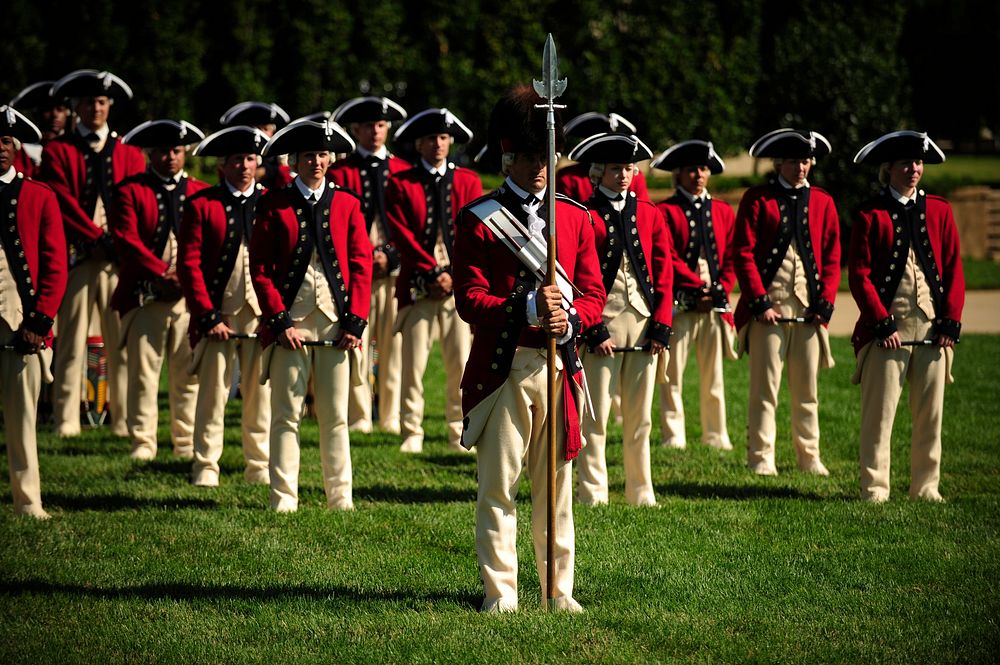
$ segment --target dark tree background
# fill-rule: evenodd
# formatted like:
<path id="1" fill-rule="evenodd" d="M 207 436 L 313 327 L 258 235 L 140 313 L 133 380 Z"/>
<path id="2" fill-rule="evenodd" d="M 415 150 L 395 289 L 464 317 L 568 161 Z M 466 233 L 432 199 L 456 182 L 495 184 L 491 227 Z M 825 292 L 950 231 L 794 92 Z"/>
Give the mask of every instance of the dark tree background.
<path id="1" fill-rule="evenodd" d="M 492 103 L 505 86 L 540 76 L 540 53 L 547 32 L 553 33 L 569 87 L 564 98 L 567 117 L 589 110 L 618 111 L 638 125 L 640 135 L 656 151 L 685 138 L 710 138 L 725 155 L 744 151 L 758 135 L 782 125 L 821 131 L 832 142 L 835 152 L 816 169 L 814 180 L 829 189 L 845 208 L 863 197 L 872 177 L 849 165 L 854 154 L 866 141 L 895 128 L 927 129 L 935 137 L 970 146 L 984 131 L 1000 134 L 1000 70 L 995 65 L 1000 39 L 1000 3 L 968 0 L 930 0 L 793 4 L 776 0 L 708 0 L 698 3 L 585 0 L 509 0 L 505 2 L 431 0 L 415 3 L 402 0 L 301 0 L 287 4 L 270 0 L 91 0 L 79 4 L 38 0 L 6 0 L 0 62 L 4 63 L 0 100 L 7 100 L 26 84 L 85 67 L 108 69 L 123 77 L 135 91 L 134 101 L 115 105 L 112 124 L 120 131 L 153 117 L 182 117 L 210 132 L 228 106 L 250 98 L 279 102 L 293 117 L 333 107 L 358 94 L 387 94 L 413 112 L 429 106 L 447 106 L 476 131 L 475 150 L 485 137 L 485 122 Z M 975 84 L 964 83 L 970 69 Z"/>

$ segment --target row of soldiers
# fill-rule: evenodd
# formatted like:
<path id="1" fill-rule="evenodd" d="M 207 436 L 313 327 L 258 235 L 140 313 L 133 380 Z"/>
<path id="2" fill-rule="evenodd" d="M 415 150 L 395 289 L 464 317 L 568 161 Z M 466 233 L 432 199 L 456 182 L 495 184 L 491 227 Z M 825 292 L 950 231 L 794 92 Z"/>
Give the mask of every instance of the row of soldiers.
<path id="1" fill-rule="evenodd" d="M 767 134 L 750 147 L 752 157 L 774 159 L 775 171 L 768 184 L 748 189 L 737 212 L 708 193 L 708 179 L 725 168 L 709 141 L 684 140 L 658 155 L 650 165 L 674 173 L 675 196 L 653 205 L 635 163 L 655 157 L 624 117 L 589 112 L 567 123 L 566 134 L 584 137 L 568 155 L 577 164 L 559 172 L 557 210 L 561 271 L 557 286 L 544 287 L 544 130 L 531 89 L 513 89 L 495 106 L 481 163 L 507 176 L 502 186 L 484 198 L 477 175 L 447 160 L 452 144 L 470 141 L 473 133 L 447 109 L 431 108 L 409 118 L 401 106 L 381 96 L 352 99 L 330 114 L 291 121 L 276 105 L 247 101 L 222 116 L 226 127 L 208 136 L 186 121 L 156 120 L 141 124 L 119 140 L 106 121 L 113 101 L 132 97 L 124 81 L 107 72 L 80 70 L 44 88 L 50 100 L 71 99 L 78 126 L 44 145 L 36 181 L 14 166 L 41 132 L 12 107 L 3 108 L 3 213 L 18 222 L 4 233 L 3 334 L 15 340 L 2 362 L 24 380 L 3 395 L 16 510 L 42 517 L 33 416 L 53 319 L 58 320 L 56 427 L 62 437 L 79 433 L 79 393 L 88 314 L 96 303 L 109 353 L 113 430 L 130 438 L 135 459 L 156 456 L 156 395 L 162 362 L 167 359 L 174 454 L 193 458 L 192 482 L 217 486 L 225 402 L 239 364 L 247 482 L 270 483 L 272 509 L 292 512 L 298 506 L 299 425 L 308 391 L 314 393 L 327 504 L 332 509 L 352 508 L 349 429 L 370 430 L 373 418 L 368 349 L 378 349 L 378 426 L 401 435 L 403 452 L 420 452 L 423 441 L 423 375 L 432 339 L 440 336 L 446 361 L 448 444 L 459 451 L 477 446 L 480 487 L 476 538 L 489 610 L 516 607 L 516 573 L 509 570 L 516 482 L 526 463 L 538 508 L 544 414 L 540 367 L 547 335 L 557 336 L 561 351 L 564 464 L 558 470 L 561 596 L 572 610 L 571 459 L 580 456 L 577 499 L 594 505 L 609 500 L 604 445 L 613 394 L 621 394 L 627 501 L 637 505 L 655 504 L 649 464 L 653 386 L 662 383 L 664 445 L 685 447 L 681 378 L 692 346 L 701 367 L 703 443 L 729 450 L 721 369 L 723 356 L 750 353 L 748 463 L 755 474 L 774 475 L 775 408 L 783 367 L 788 366 L 795 450 L 801 471 L 826 475 L 819 453 L 816 371 L 831 362 L 827 332 L 840 275 L 839 224 L 831 196 L 808 183 L 809 170 L 831 147 L 817 132 L 783 129 Z M 954 221 L 947 203 L 916 188 L 924 164 L 945 158 L 927 135 L 903 131 L 882 136 L 861 150 L 855 161 L 882 165 L 885 190 L 857 214 L 851 248 L 851 286 L 863 312 L 854 336 L 862 394 L 862 497 L 875 501 L 888 499 L 888 446 L 895 407 L 904 379 L 916 385 L 912 496 L 937 500 L 942 391 L 958 331 L 964 291 Z M 183 160 L 190 145 L 194 155 L 218 158 L 219 186 L 187 177 Z M 393 122 L 396 142 L 411 142 L 419 158 L 414 166 L 390 154 L 384 144 Z M 738 280 L 742 296 L 734 314 L 729 307 L 729 293 Z M 534 510 L 535 538 L 545 530 Z"/>

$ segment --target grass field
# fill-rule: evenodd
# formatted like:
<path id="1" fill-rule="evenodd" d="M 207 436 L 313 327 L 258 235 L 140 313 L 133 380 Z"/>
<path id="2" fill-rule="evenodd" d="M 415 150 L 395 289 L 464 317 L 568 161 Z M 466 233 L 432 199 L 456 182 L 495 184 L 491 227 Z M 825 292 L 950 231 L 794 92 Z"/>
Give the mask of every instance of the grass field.
<path id="1" fill-rule="evenodd" d="M 893 448 L 892 501 L 880 507 L 857 502 L 858 389 L 848 383 L 854 361 L 846 339 L 833 340 L 837 367 L 821 374 L 822 451 L 829 479 L 796 473 L 785 401 L 779 413 L 778 478 L 752 478 L 744 468 L 747 362 L 726 363 L 730 429 L 737 450 L 723 454 L 699 445 L 696 406 L 689 415 L 689 450 L 652 449 L 658 508 L 637 509 L 624 504 L 620 430 L 615 428 L 609 450 L 613 502 L 606 507 L 576 509 L 577 553 L 576 596 L 588 611 L 582 615 L 551 615 L 541 611 L 528 524 L 527 486 L 521 487 L 520 518 L 521 612 L 515 616 L 477 615 L 481 590 L 474 551 L 475 459 L 447 452 L 442 424 L 441 363 L 434 355 L 429 373 L 428 438 L 425 455 L 403 456 L 389 436 L 353 436 L 356 511 L 348 514 L 325 511 L 314 423 L 304 426 L 301 510 L 289 516 L 267 511 L 267 488 L 245 486 L 236 438 L 239 401 L 232 402 L 221 488 L 197 489 L 187 483 L 188 464 L 171 460 L 167 444 L 152 463 L 131 463 L 125 442 L 95 431 L 68 442 L 40 432 L 43 497 L 53 519 L 45 523 L 12 517 L 8 484 L 0 485 L 0 663 L 183 662 L 470 662 L 884 662 L 996 662 L 1000 648 L 1000 414 L 993 404 L 1000 360 L 1000 336 L 965 336 L 946 397 L 942 492 L 949 502 L 939 505 L 907 500 L 909 422 L 904 399 Z M 696 401 L 693 367 L 688 368 L 687 404 Z"/>

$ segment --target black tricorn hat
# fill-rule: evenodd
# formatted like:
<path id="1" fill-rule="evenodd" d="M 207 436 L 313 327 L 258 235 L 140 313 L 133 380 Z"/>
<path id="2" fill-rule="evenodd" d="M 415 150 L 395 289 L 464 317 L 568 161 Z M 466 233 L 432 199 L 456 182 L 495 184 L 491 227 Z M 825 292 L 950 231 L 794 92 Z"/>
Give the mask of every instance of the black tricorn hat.
<path id="1" fill-rule="evenodd" d="M 203 139 L 194 150 L 192 154 L 196 156 L 204 156 L 225 157 L 238 154 L 260 154 L 269 140 L 266 134 L 255 127 L 239 125 L 222 129 Z"/>
<path id="2" fill-rule="evenodd" d="M 466 143 L 472 139 L 473 135 L 471 130 L 446 108 L 429 108 L 411 117 L 397 129 L 394 135 L 395 141 L 414 141 L 419 138 L 430 135 L 445 134 L 451 135 L 457 143 Z"/>
<path id="3" fill-rule="evenodd" d="M 37 127 L 22 114 L 12 107 L 8 105 L 0 106 L 0 136 L 10 136 L 23 143 L 36 143 L 40 141 L 41 137 L 41 133 Z"/>
<path id="4" fill-rule="evenodd" d="M 491 112 L 488 127 L 488 152 L 494 162 L 504 153 L 545 153 L 547 149 L 546 109 L 539 107 L 543 100 L 531 87 L 522 84 L 510 88 L 496 103 Z M 564 146 L 564 136 L 560 114 L 556 110 L 555 119 L 555 150 L 560 153 Z"/>
<path id="5" fill-rule="evenodd" d="M 283 126 L 289 122 L 289 115 L 276 103 L 256 101 L 244 101 L 233 106 L 220 117 L 220 124 L 226 127 L 241 125 L 258 126 L 272 124 Z"/>
<path id="6" fill-rule="evenodd" d="M 57 99 L 51 96 L 51 91 L 54 81 L 39 81 L 28 86 L 21 90 L 9 103 L 10 106 L 27 110 L 35 110 L 46 109 L 60 105 L 67 105 L 65 99 L 61 98 Z"/>
<path id="7" fill-rule="evenodd" d="M 689 166 L 707 166 L 712 174 L 718 174 L 724 171 L 725 165 L 722 159 L 715 151 L 712 142 L 693 139 L 677 143 L 660 154 L 650 165 L 653 168 L 669 171 Z"/>
<path id="8" fill-rule="evenodd" d="M 921 160 L 925 163 L 932 164 L 937 164 L 945 161 L 945 156 L 943 152 L 926 133 L 907 130 L 901 130 L 886 134 L 865 145 L 857 154 L 854 159 L 854 163 L 872 164 L 876 165 L 901 159 L 910 159 Z"/>
<path id="9" fill-rule="evenodd" d="M 813 131 L 782 128 L 768 133 L 757 140 L 749 150 L 751 157 L 780 159 L 785 158 L 793 158 L 821 157 L 830 153 L 832 148 L 828 140 L 820 134 Z"/>
<path id="10" fill-rule="evenodd" d="M 589 137 L 601 133 L 613 133 L 636 134 L 636 129 L 635 125 L 617 113 L 604 114 L 599 112 L 591 111 L 579 115 L 566 122 L 564 131 L 567 138 L 580 138 Z"/>
<path id="11" fill-rule="evenodd" d="M 366 96 L 351 99 L 345 102 L 333 111 L 333 119 L 338 123 L 343 126 L 353 123 L 375 122 L 380 120 L 393 121 L 403 120 L 407 118 L 407 113 L 404 108 L 397 103 L 386 97 L 378 96 Z"/>
<path id="12" fill-rule="evenodd" d="M 628 164 L 652 158 L 652 152 L 637 136 L 614 133 L 601 133 L 587 138 L 580 142 L 569 154 L 569 159 L 578 162 Z"/>
<path id="13" fill-rule="evenodd" d="M 123 143 L 142 148 L 171 147 L 198 143 L 206 137 L 201 130 L 184 120 L 158 119 L 145 122 L 135 127 L 122 138 Z"/>
<path id="14" fill-rule="evenodd" d="M 323 123 L 319 123 L 308 120 L 300 120 L 285 127 L 274 134 L 263 150 L 262 156 L 326 150 L 335 153 L 351 153 L 355 148 L 354 142 L 337 122 L 329 120 Z"/>
<path id="15" fill-rule="evenodd" d="M 130 87 L 119 77 L 110 72 L 90 69 L 82 69 L 71 72 L 54 83 L 51 88 L 50 95 L 54 98 L 80 98 L 106 96 L 115 99 L 131 99 L 133 95 Z"/>
<path id="16" fill-rule="evenodd" d="M 303 120 L 307 120 L 322 123 L 333 116 L 332 112 L 324 110 L 304 115 L 294 119 L 290 122 L 297 122 Z"/>

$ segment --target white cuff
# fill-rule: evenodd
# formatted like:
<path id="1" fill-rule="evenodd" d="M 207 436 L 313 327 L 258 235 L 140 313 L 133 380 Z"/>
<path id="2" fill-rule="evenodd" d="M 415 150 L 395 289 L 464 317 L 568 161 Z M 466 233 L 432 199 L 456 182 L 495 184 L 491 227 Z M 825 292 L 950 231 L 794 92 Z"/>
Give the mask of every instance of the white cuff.
<path id="1" fill-rule="evenodd" d="M 536 303 L 537 291 L 533 289 L 527 293 L 526 302 L 526 313 L 528 325 L 535 326 L 540 326 L 540 320 L 537 311 Z"/>

